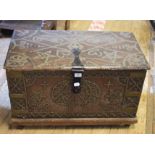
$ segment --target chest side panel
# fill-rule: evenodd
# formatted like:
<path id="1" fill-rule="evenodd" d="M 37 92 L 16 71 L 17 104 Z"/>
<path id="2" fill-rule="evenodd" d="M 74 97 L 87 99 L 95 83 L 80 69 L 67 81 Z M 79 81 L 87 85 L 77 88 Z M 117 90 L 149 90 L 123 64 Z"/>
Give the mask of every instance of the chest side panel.
<path id="1" fill-rule="evenodd" d="M 146 71 L 142 70 L 136 71 L 133 70 L 129 71 L 95 71 L 85 71 L 82 78 L 81 89 L 80 93 L 76 94 L 72 92 L 72 79 L 71 72 L 67 71 L 39 71 L 19 72 L 7 71 L 8 83 L 10 92 L 10 96 L 12 108 L 12 116 L 16 118 L 94 118 L 98 117 L 105 118 L 112 118 L 135 117 L 141 93 Z"/>

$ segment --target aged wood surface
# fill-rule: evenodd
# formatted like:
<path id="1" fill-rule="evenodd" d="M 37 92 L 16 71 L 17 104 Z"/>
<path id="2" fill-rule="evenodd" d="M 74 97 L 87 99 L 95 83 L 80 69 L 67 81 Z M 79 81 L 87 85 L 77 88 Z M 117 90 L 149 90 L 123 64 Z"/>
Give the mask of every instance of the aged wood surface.
<path id="1" fill-rule="evenodd" d="M 93 126 L 114 125 L 123 126 L 136 123 L 137 121 L 137 119 L 135 118 L 68 118 L 70 119 L 66 118 L 67 119 L 63 118 L 47 119 L 18 119 L 14 118 L 10 120 L 10 125 L 14 127 L 17 126 L 24 126 L 24 127 L 28 126 L 33 127 L 37 126 L 39 127 L 44 126 L 42 127 L 47 126 L 79 126 L 79 123 L 82 126 L 89 126 L 89 125 Z"/>
<path id="2" fill-rule="evenodd" d="M 69 127 L 63 128 L 33 129 L 26 129 L 18 130 L 14 129 L 10 130 L 8 127 L 8 123 L 10 119 L 9 112 L 9 105 L 6 111 L 3 109 L 3 105 L 0 103 L 1 108 L 0 109 L 1 114 L 2 114 L 0 128 L 0 132 L 3 133 L 145 133 L 146 131 L 146 109 L 148 102 L 147 98 L 148 96 L 148 76 L 146 77 L 144 85 L 142 95 L 139 106 L 137 115 L 138 119 L 138 123 L 135 124 L 128 127 L 90 127 L 83 128 L 83 127 L 78 128 L 74 127 L 75 128 Z M 127 31 L 132 32 L 135 34 L 136 38 L 140 44 L 140 46 L 142 50 L 147 57 L 148 58 L 148 45 L 150 38 L 150 30 L 146 21 L 107 21 L 106 25 L 105 26 L 105 30 L 123 31 Z M 70 29 L 79 29 L 79 30 L 83 29 L 88 29 L 90 22 L 91 21 L 72 21 L 71 20 Z M 5 116 L 1 112 L 5 111 L 6 115 Z M 85 25 L 82 24 L 85 23 Z"/>
<path id="3" fill-rule="evenodd" d="M 49 71 L 58 70 L 71 70 L 72 66 L 72 63 L 74 59 L 72 51 L 72 49 L 79 47 L 80 51 L 80 59 L 86 70 L 122 70 L 148 70 L 149 66 L 137 42 L 135 37 L 132 33 L 126 32 L 103 32 L 81 31 L 65 31 L 31 30 L 15 30 L 13 35 L 11 41 L 5 65 L 5 69 L 10 70 L 28 71 L 35 70 L 51 70 Z"/>
<path id="4" fill-rule="evenodd" d="M 8 80 L 8 84 L 10 89 L 10 97 L 12 108 L 12 117 L 15 118 L 80 118 L 134 118 L 136 114 L 137 109 L 145 75 L 145 71 L 99 71 L 94 70 L 90 71 L 85 71 L 85 74 L 83 76 L 82 88 L 80 92 L 76 95 L 71 91 L 70 76 L 70 72 L 59 71 L 51 72 L 44 71 L 36 72 L 35 71 L 20 73 L 22 72 L 7 71 Z"/>

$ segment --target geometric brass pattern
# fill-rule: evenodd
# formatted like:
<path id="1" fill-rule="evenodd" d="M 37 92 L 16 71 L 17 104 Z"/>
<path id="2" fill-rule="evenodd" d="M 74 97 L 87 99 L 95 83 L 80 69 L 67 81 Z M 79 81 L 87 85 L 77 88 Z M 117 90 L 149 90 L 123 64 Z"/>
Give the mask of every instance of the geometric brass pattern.
<path id="1" fill-rule="evenodd" d="M 71 91 L 71 83 L 69 81 L 65 80 L 58 83 L 51 88 L 51 98 L 53 101 L 54 102 L 63 106 L 70 106 L 72 104 L 74 106 L 81 105 L 79 106 L 84 106 L 88 104 L 95 104 L 97 100 L 98 100 L 100 96 L 100 92 L 99 88 L 96 84 L 91 82 L 92 81 L 85 80 L 80 93 L 75 95 Z"/>
<path id="2" fill-rule="evenodd" d="M 14 110 L 18 110 L 21 111 L 26 110 L 26 104 L 25 99 L 21 98 L 13 98 L 11 99 L 12 105 Z"/>
<path id="3" fill-rule="evenodd" d="M 10 89 L 11 87 L 10 95 L 12 107 L 12 116 L 19 118 L 71 118 L 69 117 L 78 118 L 92 117 L 111 118 L 128 117 L 132 118 L 136 116 L 137 109 L 141 93 L 146 71 L 145 70 L 133 71 L 122 71 L 86 71 L 83 76 L 81 83 L 81 91 L 75 95 L 72 91 L 71 82 L 72 84 L 71 72 L 65 71 L 57 71 L 53 72 L 49 71 L 31 71 L 23 72 L 22 76 L 20 71 L 13 74 L 11 72 L 7 72 L 8 78 L 8 84 Z M 17 90 L 11 89 L 18 86 Z M 14 74 L 16 80 L 10 80 L 14 78 Z"/>
<path id="4" fill-rule="evenodd" d="M 102 32 L 80 31 L 57 31 L 35 30 L 16 30 L 11 41 L 5 65 L 5 68 L 9 69 L 26 70 L 59 70 L 57 69 L 66 70 L 66 69 L 71 70 L 72 64 L 74 58 L 72 52 L 71 52 L 73 48 L 79 48 L 81 52 L 80 55 L 80 59 L 86 70 L 87 69 L 113 69 L 117 70 L 128 69 L 148 69 L 149 66 L 133 34 L 126 32 Z"/>
<path id="5" fill-rule="evenodd" d="M 9 81 L 8 82 L 10 83 L 9 88 L 11 93 L 18 94 L 23 93 L 24 92 L 24 88 L 23 79 L 14 77 L 15 78 L 9 78 Z"/>

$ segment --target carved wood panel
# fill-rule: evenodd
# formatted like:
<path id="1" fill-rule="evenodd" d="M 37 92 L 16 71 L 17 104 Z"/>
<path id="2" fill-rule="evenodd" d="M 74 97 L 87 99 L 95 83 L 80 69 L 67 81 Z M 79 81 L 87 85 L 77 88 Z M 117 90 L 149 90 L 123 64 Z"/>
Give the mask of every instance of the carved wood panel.
<path id="1" fill-rule="evenodd" d="M 8 82 L 10 90 L 10 95 L 13 113 L 12 114 L 13 117 L 22 118 L 69 118 L 71 117 L 76 118 L 95 117 L 112 118 L 131 117 L 135 117 L 141 93 L 146 71 L 142 70 L 136 71 L 133 70 L 129 71 L 98 71 L 93 70 L 89 71 L 85 71 L 82 79 L 81 88 L 81 92 L 76 94 L 72 92 L 72 79 L 71 72 L 67 71 L 36 71 L 18 72 L 8 71 Z"/>

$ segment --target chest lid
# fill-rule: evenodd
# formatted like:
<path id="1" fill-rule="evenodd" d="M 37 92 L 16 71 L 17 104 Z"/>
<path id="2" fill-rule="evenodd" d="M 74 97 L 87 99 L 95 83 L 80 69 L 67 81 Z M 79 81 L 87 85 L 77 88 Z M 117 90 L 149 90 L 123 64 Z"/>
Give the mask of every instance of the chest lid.
<path id="1" fill-rule="evenodd" d="M 132 33 L 124 32 L 104 32 L 82 31 L 59 31 L 37 30 L 15 30 L 10 45 L 5 64 L 5 69 L 16 70 L 68 70 L 72 69 L 72 65 L 74 62 L 76 55 L 72 52 L 74 48 L 79 50 L 79 58 L 85 70 L 86 69 L 115 70 L 124 70 L 135 69 L 133 70 L 149 69 L 149 66 L 135 38 Z"/>

